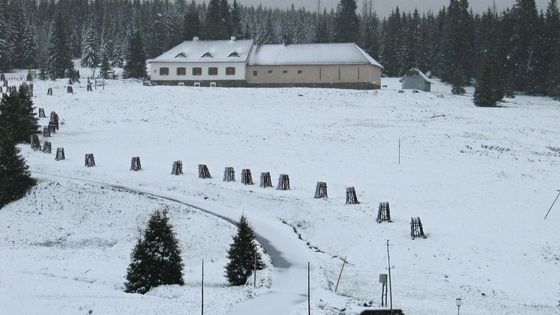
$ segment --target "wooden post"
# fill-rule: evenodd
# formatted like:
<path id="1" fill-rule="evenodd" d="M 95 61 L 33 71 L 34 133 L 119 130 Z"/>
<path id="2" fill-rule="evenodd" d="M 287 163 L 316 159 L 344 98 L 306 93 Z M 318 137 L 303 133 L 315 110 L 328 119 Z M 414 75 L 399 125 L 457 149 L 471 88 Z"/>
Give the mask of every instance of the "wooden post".
<path id="1" fill-rule="evenodd" d="M 57 150 L 55 158 L 56 161 L 65 160 L 65 155 L 64 148 L 57 148 Z"/>
<path id="2" fill-rule="evenodd" d="M 262 172 L 260 178 L 260 187 L 263 188 L 273 187 L 271 180 L 271 176 L 270 172 Z"/>
<path id="3" fill-rule="evenodd" d="M 51 132 L 49 131 L 51 131 L 49 126 L 44 126 L 43 129 L 43 137 L 51 137 Z"/>
<path id="4" fill-rule="evenodd" d="M 41 147 L 38 135 L 32 135 L 31 140 L 31 148 L 36 151 L 40 151 L 41 149 Z"/>
<path id="5" fill-rule="evenodd" d="M 346 204 L 359 204 L 359 202 L 357 198 L 356 192 L 354 187 L 347 187 L 346 190 Z"/>
<path id="6" fill-rule="evenodd" d="M 337 281 L 335 287 L 335 294 L 337 291 L 338 287 L 342 274 L 344 268 L 346 263 L 347 263 L 347 258 L 346 256 L 343 260 L 343 262 Z"/>
<path id="7" fill-rule="evenodd" d="M 285 174 L 280 174 L 278 182 L 278 185 L 277 190 L 290 190 L 290 184 L 289 175 Z"/>
<path id="8" fill-rule="evenodd" d="M 70 94 L 74 94 L 73 91 L 73 87 L 71 86 L 67 86 L 67 93 Z"/>
<path id="9" fill-rule="evenodd" d="M 210 178 L 212 178 L 208 169 L 207 165 L 199 164 L 198 166 L 199 178 L 205 179 Z"/>
<path id="10" fill-rule="evenodd" d="M 390 309 L 390 313 L 391 315 L 393 314 L 392 287 L 391 268 L 390 257 L 389 244 L 389 240 L 387 240 L 387 246 L 388 264 L 388 269 L 389 291 Z"/>
<path id="11" fill-rule="evenodd" d="M 50 142 L 46 141 L 45 140 L 42 150 L 43 153 L 51 154 L 52 147 Z"/>
<path id="12" fill-rule="evenodd" d="M 171 174 L 174 175 L 178 175 L 183 174 L 183 166 L 182 161 L 178 160 L 174 162 L 173 161 L 172 170 Z"/>
<path id="13" fill-rule="evenodd" d="M 326 182 L 317 182 L 316 190 L 314 199 L 318 199 L 321 198 L 328 199 L 327 186 Z"/>
<path id="14" fill-rule="evenodd" d="M 138 171 L 142 170 L 140 159 L 139 157 L 132 157 L 130 170 L 133 171 Z"/>
<path id="15" fill-rule="evenodd" d="M 308 300 L 308 315 L 312 314 L 311 313 L 311 309 L 310 294 L 310 262 L 308 262 L 307 274 L 307 278 Z"/>
<path id="16" fill-rule="evenodd" d="M 85 166 L 88 167 L 92 167 L 96 166 L 95 159 L 93 154 L 86 154 L 85 157 Z"/>
<path id="17" fill-rule="evenodd" d="M 202 259 L 202 269 L 201 292 L 201 315 L 205 314 L 204 313 L 204 259 Z"/>
<path id="18" fill-rule="evenodd" d="M 400 166 L 401 162 L 401 138 L 399 138 L 398 143 L 398 163 Z"/>
<path id="19" fill-rule="evenodd" d="M 52 96 L 53 94 L 53 89 L 52 88 L 48 88 L 47 93 L 48 96 Z"/>
<path id="20" fill-rule="evenodd" d="M 252 175 L 250 169 L 242 169 L 241 178 L 241 180 L 242 184 L 247 185 L 253 185 Z"/>
<path id="21" fill-rule="evenodd" d="M 233 167 L 226 167 L 224 171 L 224 175 L 223 180 L 225 182 L 231 182 L 235 181 L 235 172 Z"/>

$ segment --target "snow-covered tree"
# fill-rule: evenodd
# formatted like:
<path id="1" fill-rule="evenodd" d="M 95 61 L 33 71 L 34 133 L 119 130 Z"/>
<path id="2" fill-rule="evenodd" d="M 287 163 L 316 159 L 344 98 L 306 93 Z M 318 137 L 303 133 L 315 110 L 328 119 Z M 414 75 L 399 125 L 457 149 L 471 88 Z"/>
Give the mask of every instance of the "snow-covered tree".
<path id="1" fill-rule="evenodd" d="M 124 67 L 124 78 L 144 78 L 146 74 L 145 65 L 146 61 L 146 57 L 142 37 L 138 31 L 130 38 L 129 45 L 126 59 L 126 63 Z"/>
<path id="2" fill-rule="evenodd" d="M 356 13 L 357 6 L 356 4 L 356 0 L 340 0 L 337 7 L 336 17 L 335 24 L 335 42 L 357 42 L 359 38 L 360 25 L 359 24 L 359 19 Z"/>
<path id="3" fill-rule="evenodd" d="M 255 255 L 257 262 L 257 270 L 260 270 L 264 268 L 264 264 L 258 251 L 254 232 L 247 219 L 245 216 L 241 216 L 238 227 L 237 235 L 233 237 L 233 242 L 230 246 L 228 253 L 229 262 L 226 267 L 226 276 L 230 284 L 234 286 L 244 285 L 254 269 L 255 265 Z"/>
<path id="4" fill-rule="evenodd" d="M 162 211 L 156 211 L 149 220 L 147 228 L 143 236 L 138 241 L 133 251 L 130 264 L 128 269 L 125 286 L 128 293 L 137 293 L 144 294 L 155 287 L 163 285 L 183 285 L 184 283 L 182 272 L 183 265 L 178 241 L 170 223 L 166 210 Z"/>
<path id="5" fill-rule="evenodd" d="M 504 93 L 499 66 L 496 55 L 491 52 L 484 55 L 482 60 L 481 71 L 477 80 L 474 95 L 474 101 L 475 105 L 483 107 L 494 107 L 504 98 Z"/>
<path id="6" fill-rule="evenodd" d="M 81 65 L 84 67 L 94 68 L 97 67 L 99 61 L 97 51 L 97 36 L 96 31 L 93 25 L 93 20 L 86 29 L 81 46 L 82 47 L 81 58 Z"/>
<path id="7" fill-rule="evenodd" d="M 58 13 L 55 17 L 53 28 L 53 32 L 50 37 L 48 68 L 48 72 L 51 79 L 62 78 L 65 76 L 65 72 L 74 69 L 71 57 L 71 53 L 65 20 L 61 13 Z"/>

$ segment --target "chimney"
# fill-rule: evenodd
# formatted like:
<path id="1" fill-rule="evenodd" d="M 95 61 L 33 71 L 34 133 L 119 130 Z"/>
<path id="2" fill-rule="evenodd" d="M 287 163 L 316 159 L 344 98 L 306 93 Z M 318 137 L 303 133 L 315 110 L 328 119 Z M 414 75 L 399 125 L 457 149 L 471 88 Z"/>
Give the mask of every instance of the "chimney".
<path id="1" fill-rule="evenodd" d="M 193 37 L 193 41 L 199 41 L 199 37 L 198 36 L 194 36 L 196 37 Z"/>
<path id="2" fill-rule="evenodd" d="M 231 36 L 231 41 L 236 41 L 236 37 L 235 36 Z"/>

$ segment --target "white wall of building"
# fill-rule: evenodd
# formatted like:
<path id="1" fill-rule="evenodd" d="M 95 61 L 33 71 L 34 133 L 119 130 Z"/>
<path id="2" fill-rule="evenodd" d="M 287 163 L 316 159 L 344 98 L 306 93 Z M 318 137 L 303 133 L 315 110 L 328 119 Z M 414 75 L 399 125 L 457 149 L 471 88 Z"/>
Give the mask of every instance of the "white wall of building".
<path id="1" fill-rule="evenodd" d="M 226 63 L 225 62 L 219 63 L 196 63 L 178 62 L 174 63 L 162 62 L 152 62 L 149 67 L 150 71 L 149 75 L 152 81 L 230 81 L 239 80 L 241 81 L 246 80 L 246 66 L 244 62 Z M 177 68 L 181 67 L 186 68 L 186 75 L 182 76 L 177 75 Z M 198 76 L 193 76 L 193 68 L 202 68 L 202 74 Z M 160 68 L 165 67 L 169 68 L 169 75 L 160 75 Z M 218 75 L 209 75 L 208 70 L 213 67 L 218 68 Z M 233 67 L 235 68 L 235 75 L 226 75 L 226 68 Z"/>

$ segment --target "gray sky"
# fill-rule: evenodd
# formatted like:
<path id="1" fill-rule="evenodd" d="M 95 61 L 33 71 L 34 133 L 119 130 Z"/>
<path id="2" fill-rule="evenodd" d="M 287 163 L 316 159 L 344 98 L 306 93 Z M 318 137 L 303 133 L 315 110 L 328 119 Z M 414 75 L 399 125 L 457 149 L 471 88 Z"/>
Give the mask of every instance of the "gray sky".
<path id="1" fill-rule="evenodd" d="M 416 8 L 422 11 L 429 10 L 436 11 L 449 3 L 449 0 L 373 0 L 375 11 L 381 16 L 385 16 L 398 5 L 402 9 L 406 11 L 410 11 Z M 317 9 L 317 0 L 238 0 L 239 3 L 250 5 L 256 5 L 261 4 L 267 7 L 289 7 L 293 2 L 296 6 L 303 6 L 309 9 Z M 516 0 L 470 0 L 470 6 L 475 11 L 482 11 L 486 9 L 495 2 L 498 10 L 511 6 Z M 321 6 L 329 9 L 335 7 L 339 0 L 321 0 Z M 536 0 L 539 9 L 545 9 L 549 0 Z M 360 11 L 365 0 L 357 0 Z"/>

